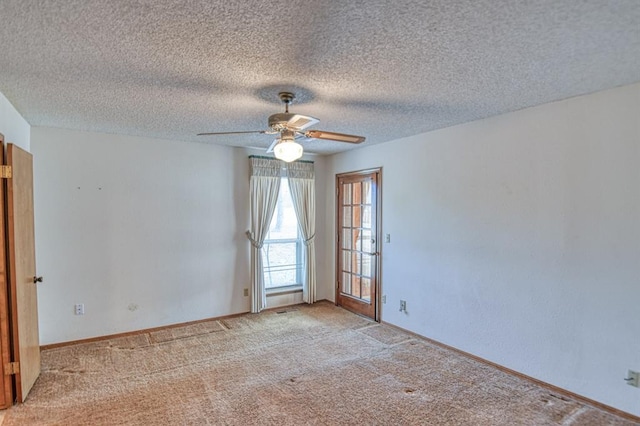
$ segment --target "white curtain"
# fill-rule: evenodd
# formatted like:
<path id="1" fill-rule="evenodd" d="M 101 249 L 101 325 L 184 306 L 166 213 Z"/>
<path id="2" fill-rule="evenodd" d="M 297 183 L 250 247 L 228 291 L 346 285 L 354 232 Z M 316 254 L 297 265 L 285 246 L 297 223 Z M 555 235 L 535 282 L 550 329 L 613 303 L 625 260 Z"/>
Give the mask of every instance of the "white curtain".
<path id="1" fill-rule="evenodd" d="M 298 221 L 300 230 L 304 240 L 304 270 L 303 293 L 303 301 L 310 304 L 316 302 L 316 275 L 315 234 L 316 230 L 315 223 L 316 208 L 315 207 L 315 194 L 314 167 L 313 163 L 303 162 L 287 163 L 287 174 L 291 196 Z"/>
<path id="2" fill-rule="evenodd" d="M 250 157 L 251 174 L 250 181 L 250 218 L 251 228 L 246 233 L 252 245 L 251 258 L 252 291 L 251 298 L 251 313 L 259 312 L 266 307 L 266 293 L 264 284 L 263 263 L 261 250 L 277 203 L 281 178 L 282 162 L 278 160 Z"/>

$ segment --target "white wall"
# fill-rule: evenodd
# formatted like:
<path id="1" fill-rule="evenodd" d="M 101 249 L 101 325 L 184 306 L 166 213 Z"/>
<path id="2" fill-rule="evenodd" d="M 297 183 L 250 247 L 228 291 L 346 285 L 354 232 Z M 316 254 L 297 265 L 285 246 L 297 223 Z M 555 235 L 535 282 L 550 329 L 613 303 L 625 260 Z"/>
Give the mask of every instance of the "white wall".
<path id="1" fill-rule="evenodd" d="M 30 151 L 30 126 L 4 95 L 0 92 L 0 133 L 4 134 L 5 143 L 12 143 L 27 151 Z"/>
<path id="2" fill-rule="evenodd" d="M 248 222 L 248 162 L 243 150 L 211 145 L 34 127 L 32 131 L 32 151 L 34 155 L 34 184 L 37 264 L 39 275 L 45 276 L 45 284 L 39 287 L 39 311 L 41 344 L 73 340 L 249 311 L 249 298 L 243 296 L 243 289 L 248 287 L 249 248 L 244 235 Z M 85 316 L 74 316 L 75 303 L 85 303 Z"/>
<path id="3" fill-rule="evenodd" d="M 243 290 L 250 287 L 250 250 L 245 234 L 249 221 L 249 178 L 248 155 L 264 155 L 263 151 L 192 143 L 40 127 L 33 127 L 32 132 L 32 150 L 34 157 L 34 183 L 37 273 L 45 278 L 38 295 L 41 344 L 55 343 L 130 331 L 249 311 L 249 297 L 243 297 Z M 291 295 L 285 298 L 274 296 L 269 303 L 270 307 L 294 303 Z M 75 316 L 73 307 L 77 303 L 85 303 L 85 316 Z M 316 180 L 321 200 L 326 192 L 323 175 Z M 315 162 L 321 173 L 326 160 L 305 156 Z"/>
<path id="4" fill-rule="evenodd" d="M 334 217 L 333 181 L 336 173 L 383 166 L 383 233 L 391 233 L 391 242 L 383 246 L 383 293 L 388 297 L 381 314 L 383 320 L 622 410 L 640 415 L 640 390 L 623 382 L 627 369 L 640 370 L 640 198 L 640 84 L 628 86 L 524 110 L 337 155 L 331 158 L 328 173 L 326 217 Z M 408 314 L 399 312 L 399 299 L 408 300 Z"/>

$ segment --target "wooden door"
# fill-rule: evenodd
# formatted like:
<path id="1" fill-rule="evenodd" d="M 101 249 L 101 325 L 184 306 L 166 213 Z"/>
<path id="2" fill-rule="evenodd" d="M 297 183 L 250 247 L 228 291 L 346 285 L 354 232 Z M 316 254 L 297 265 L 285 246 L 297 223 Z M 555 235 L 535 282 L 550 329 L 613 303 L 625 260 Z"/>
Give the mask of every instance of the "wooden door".
<path id="1" fill-rule="evenodd" d="M 13 403 L 13 393 L 11 376 L 9 371 L 4 371 L 11 361 L 10 334 L 9 296 L 8 295 L 8 277 L 6 251 L 5 221 L 4 208 L 5 192 L 4 185 L 0 183 L 0 363 L 0 409 L 4 409 L 10 407 Z M 0 133 L 0 165 L 4 165 L 4 137 Z"/>
<path id="2" fill-rule="evenodd" d="M 379 321 L 379 273 L 380 251 L 379 231 L 380 221 L 380 195 L 379 186 L 381 169 L 337 175 L 337 287 L 336 304 L 357 313 Z"/>
<path id="3" fill-rule="evenodd" d="M 40 373 L 40 353 L 37 308 L 37 291 L 35 261 L 33 184 L 33 167 L 31 154 L 12 144 L 7 145 L 7 165 L 11 166 L 12 176 L 7 183 L 7 226 L 9 270 L 10 284 L 11 321 L 14 361 L 19 363 L 16 375 L 16 400 L 20 402 L 24 401 Z"/>

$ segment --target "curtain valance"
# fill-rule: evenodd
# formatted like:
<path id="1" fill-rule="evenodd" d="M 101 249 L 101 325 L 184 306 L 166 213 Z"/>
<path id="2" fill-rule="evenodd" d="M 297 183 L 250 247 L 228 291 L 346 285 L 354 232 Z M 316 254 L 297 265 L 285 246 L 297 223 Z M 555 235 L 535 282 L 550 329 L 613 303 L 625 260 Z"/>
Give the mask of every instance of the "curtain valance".
<path id="1" fill-rule="evenodd" d="M 287 177 L 297 179 L 314 179 L 315 175 L 314 168 L 314 164 L 305 162 L 294 162 L 286 164 Z"/>
<path id="2" fill-rule="evenodd" d="M 251 173 L 251 176 L 270 177 L 281 177 L 282 173 L 283 164 L 281 160 L 263 158 L 257 157 L 249 157 Z"/>

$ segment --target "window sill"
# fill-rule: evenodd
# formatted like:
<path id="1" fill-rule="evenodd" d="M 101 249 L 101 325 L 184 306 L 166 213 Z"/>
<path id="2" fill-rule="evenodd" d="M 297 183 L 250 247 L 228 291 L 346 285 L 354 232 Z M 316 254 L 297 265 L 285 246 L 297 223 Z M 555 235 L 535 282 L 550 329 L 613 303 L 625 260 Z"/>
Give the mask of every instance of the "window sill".
<path id="1" fill-rule="evenodd" d="M 280 295 L 284 294 L 302 292 L 302 287 L 301 283 L 296 285 L 286 286 L 267 289 L 266 290 L 266 295 L 267 297 L 275 295 Z"/>

